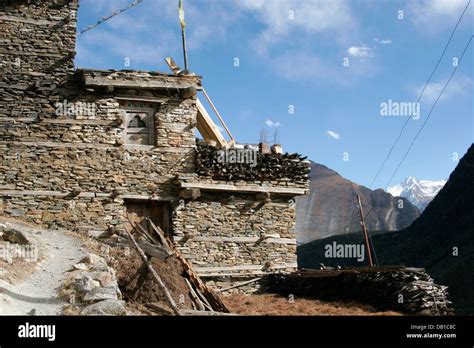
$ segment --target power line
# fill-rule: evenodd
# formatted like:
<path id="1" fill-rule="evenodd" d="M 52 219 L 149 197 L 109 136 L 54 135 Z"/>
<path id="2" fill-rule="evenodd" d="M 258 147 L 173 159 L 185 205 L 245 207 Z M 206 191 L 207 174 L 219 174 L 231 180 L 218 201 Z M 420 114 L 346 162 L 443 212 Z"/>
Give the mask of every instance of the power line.
<path id="1" fill-rule="evenodd" d="M 457 29 L 469 6 L 472 0 L 469 0 L 467 4 L 457 22 L 436 64 L 424 86 L 418 98 L 416 103 L 419 103 L 427 87 L 439 66 L 446 52 L 448 47 L 452 40 Z M 398 136 L 395 141 L 392 145 L 386 157 L 370 185 L 370 188 L 372 188 L 383 169 L 390 158 L 395 147 L 398 143 L 402 137 L 403 133 L 411 118 L 407 116 L 407 119 L 404 124 Z"/>
<path id="2" fill-rule="evenodd" d="M 103 17 L 93 25 L 88 26 L 80 31 L 77 35 L 80 35 L 86 32 L 95 28 L 101 24 L 111 19 L 112 18 L 117 16 L 132 8 L 137 6 L 145 0 L 135 0 L 126 7 L 115 11 L 111 14 L 109 16 Z"/>
<path id="3" fill-rule="evenodd" d="M 418 132 L 417 132 L 410 145 L 400 162 L 398 164 L 395 170 L 387 184 L 386 187 L 388 187 L 404 161 L 405 161 L 415 142 L 429 120 L 433 111 L 442 95 L 449 84 L 461 63 L 462 60 L 471 42 L 474 37 L 472 34 L 466 45 L 458 61 L 458 64 L 454 68 L 449 78 L 433 104 L 427 117 Z"/>

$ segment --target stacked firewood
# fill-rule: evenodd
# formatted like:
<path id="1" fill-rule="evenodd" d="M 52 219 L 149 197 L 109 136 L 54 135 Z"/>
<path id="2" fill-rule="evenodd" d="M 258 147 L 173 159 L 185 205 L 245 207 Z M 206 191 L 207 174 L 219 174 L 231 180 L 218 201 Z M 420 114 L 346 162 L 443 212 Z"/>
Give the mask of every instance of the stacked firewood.
<path id="1" fill-rule="evenodd" d="M 200 141 L 197 146 L 196 169 L 199 175 L 207 176 L 217 180 L 239 180 L 266 181 L 284 179 L 290 179 L 291 181 L 305 183 L 309 180 L 310 167 L 306 157 L 296 153 L 292 154 L 286 153 L 285 154 L 273 153 L 264 154 L 260 151 L 255 150 L 256 152 L 252 162 L 246 161 L 242 161 L 245 163 L 232 163 L 232 160 L 228 161 L 223 161 L 219 151 L 224 151 Z M 251 151 L 251 149 L 246 149 L 238 150 L 230 149 L 226 151 Z"/>
<path id="2" fill-rule="evenodd" d="M 446 315 L 454 313 L 448 300 L 447 286 L 438 285 L 434 283 L 432 278 L 422 269 L 381 269 L 363 270 L 351 269 L 303 271 L 290 274 L 276 274 L 267 276 L 262 283 L 262 289 L 267 292 L 279 293 L 286 296 L 291 295 L 332 301 L 336 300 L 347 301 L 352 301 L 369 304 L 378 309 L 391 310 L 412 314 L 435 315 Z"/>

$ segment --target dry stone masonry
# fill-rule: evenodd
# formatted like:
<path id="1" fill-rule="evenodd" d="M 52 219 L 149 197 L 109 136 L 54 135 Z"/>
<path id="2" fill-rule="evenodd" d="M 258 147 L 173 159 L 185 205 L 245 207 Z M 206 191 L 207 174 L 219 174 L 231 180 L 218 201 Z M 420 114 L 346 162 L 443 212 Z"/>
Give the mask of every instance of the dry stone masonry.
<path id="1" fill-rule="evenodd" d="M 173 238 L 184 254 L 202 275 L 254 275 L 294 269 L 296 265 L 296 243 L 293 229 L 295 220 L 294 197 L 307 193 L 309 165 L 301 155 L 257 153 L 255 166 L 213 161 L 217 149 L 203 144 L 197 145 L 194 132 L 197 125 L 196 93 L 201 89 L 201 77 L 191 74 L 176 76 L 153 72 L 74 69 L 77 0 L 7 0 L 0 3 L 0 213 L 52 228 L 65 228 L 81 232 L 122 230 L 129 227 L 127 215 L 152 219 Z"/>

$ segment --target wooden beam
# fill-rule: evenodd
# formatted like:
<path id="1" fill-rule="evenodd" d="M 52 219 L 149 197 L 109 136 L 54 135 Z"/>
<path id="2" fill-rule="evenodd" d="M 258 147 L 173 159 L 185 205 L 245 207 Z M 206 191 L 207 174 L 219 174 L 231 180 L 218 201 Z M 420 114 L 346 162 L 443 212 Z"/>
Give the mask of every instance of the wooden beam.
<path id="1" fill-rule="evenodd" d="M 258 271 L 265 269 L 265 265 L 240 265 L 236 266 L 230 266 L 208 267 L 196 267 L 196 271 L 201 274 L 209 273 L 214 272 L 241 271 L 249 271 L 253 270 Z M 278 269 L 293 268 L 297 268 L 297 263 L 287 263 L 283 264 L 277 264 L 270 267 L 273 270 Z"/>
<path id="2" fill-rule="evenodd" d="M 216 141 L 218 146 L 222 148 L 228 147 L 228 143 L 222 135 L 220 131 L 212 119 L 199 99 L 198 98 L 196 102 L 197 110 L 197 127 L 199 131 L 205 140 L 211 140 Z"/>
<path id="3" fill-rule="evenodd" d="M 160 98 L 162 97 L 154 98 L 139 97 L 127 96 L 118 96 L 114 95 L 113 98 L 118 100 L 129 101 L 143 102 L 154 103 L 160 103 L 158 104 L 167 103 L 169 100 L 169 98 Z"/>
<path id="4" fill-rule="evenodd" d="M 180 183 L 181 188 L 190 188 L 188 189 L 197 188 L 202 190 L 217 191 L 242 192 L 254 193 L 257 192 L 264 192 L 277 194 L 296 195 L 305 195 L 308 191 L 307 189 L 293 188 L 284 187 L 262 186 L 254 186 L 248 185 L 242 186 L 238 186 L 230 184 L 210 184 L 204 183 L 184 182 Z"/>
<path id="5" fill-rule="evenodd" d="M 207 237 L 194 237 L 186 239 L 192 242 L 203 242 L 224 243 L 238 243 L 255 244 L 259 239 L 259 237 L 228 237 L 212 236 Z M 292 238 L 284 238 L 268 237 L 263 240 L 262 243 L 275 244 L 282 244 L 295 245 L 297 244 L 296 239 Z M 176 238 L 175 236 L 174 240 L 179 243 L 186 237 Z"/>
<path id="6" fill-rule="evenodd" d="M 262 279 L 263 278 L 259 277 L 248 281 L 242 282 L 226 288 L 223 288 L 216 291 L 218 292 L 222 292 L 230 290 L 236 288 L 244 286 L 258 281 Z"/>
<path id="7" fill-rule="evenodd" d="M 114 120 L 87 120 L 65 119 L 52 119 L 44 118 L 46 119 L 41 119 L 40 123 L 47 124 L 54 124 L 75 125 L 82 125 L 103 126 L 118 126 L 122 123 L 121 122 Z"/>
<path id="8" fill-rule="evenodd" d="M 190 199 L 194 200 L 200 197 L 201 195 L 200 189 L 192 188 L 194 189 L 181 189 L 179 192 L 179 197 L 182 198 L 186 199 Z"/>
<path id="9" fill-rule="evenodd" d="M 93 76 L 86 73 L 84 75 L 84 84 L 88 87 L 106 87 L 111 86 L 119 88 L 144 89 L 169 89 L 178 90 L 193 87 L 197 88 L 198 84 L 198 77 L 188 77 L 182 76 L 178 77 L 165 75 L 161 76 L 139 77 L 138 75 L 136 78 L 130 79 L 123 78 L 119 76 L 112 78 L 107 78 L 110 76 Z M 113 72 L 109 74 L 113 76 Z"/>
<path id="10" fill-rule="evenodd" d="M 164 59 L 172 71 L 174 75 L 178 75 L 181 71 L 180 67 L 178 66 L 172 57 L 168 57 Z"/>

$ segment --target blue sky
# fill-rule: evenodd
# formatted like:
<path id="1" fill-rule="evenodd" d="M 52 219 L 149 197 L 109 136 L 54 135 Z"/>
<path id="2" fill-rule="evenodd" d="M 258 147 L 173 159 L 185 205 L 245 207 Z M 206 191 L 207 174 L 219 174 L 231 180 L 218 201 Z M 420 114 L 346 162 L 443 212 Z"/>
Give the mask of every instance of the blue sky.
<path id="1" fill-rule="evenodd" d="M 265 128 L 270 142 L 276 129 L 286 151 L 303 153 L 316 162 L 326 165 L 359 184 L 369 186 L 402 126 L 408 116 L 381 116 L 380 105 L 385 102 L 415 102 L 468 0 L 188 0 L 184 0 L 186 15 L 190 69 L 203 77 L 204 85 L 238 142 L 259 142 L 261 130 Z M 140 5 L 79 36 L 77 43 L 76 67 L 85 68 L 155 70 L 169 72 L 163 58 L 171 55 L 182 66 L 181 38 L 178 17 L 177 0 L 145 0 Z M 396 184 L 409 176 L 429 180 L 446 179 L 458 163 L 456 154 L 462 156 L 474 139 L 473 111 L 473 42 L 425 128 L 390 185 Z M 384 187 L 426 117 L 431 106 L 453 69 L 453 56 L 458 58 L 474 30 L 474 4 L 471 3 L 439 67 L 421 100 L 421 114 L 418 120 L 411 119 L 401 140 L 373 188 Z M 78 27 L 83 28 L 116 10 L 127 6 L 132 0 L 80 0 Z"/>

